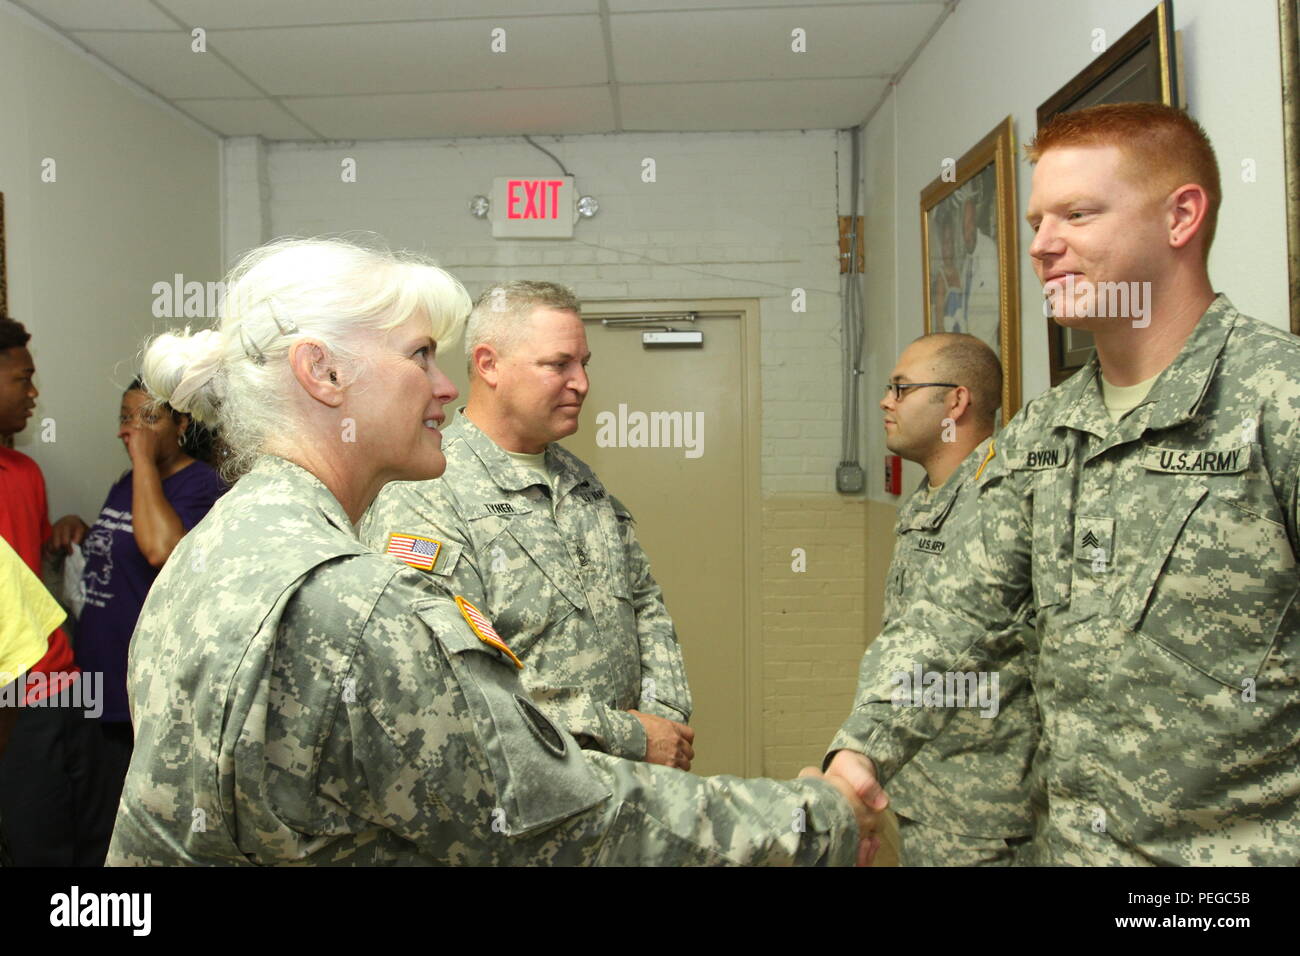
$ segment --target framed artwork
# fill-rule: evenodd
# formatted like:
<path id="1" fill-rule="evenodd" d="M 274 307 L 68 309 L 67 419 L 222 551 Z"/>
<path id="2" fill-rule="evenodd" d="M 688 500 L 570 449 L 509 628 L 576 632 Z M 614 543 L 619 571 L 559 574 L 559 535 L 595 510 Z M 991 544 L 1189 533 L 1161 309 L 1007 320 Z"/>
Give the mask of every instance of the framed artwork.
<path id="1" fill-rule="evenodd" d="M 1037 109 L 1037 122 L 1039 129 L 1055 115 L 1101 104 L 1127 102 L 1157 102 L 1169 105 L 1180 105 L 1172 0 L 1163 0 L 1160 4 Z M 1095 350 L 1091 332 L 1059 326 L 1047 317 L 1051 386 L 1059 384 L 1088 362 Z"/>
<path id="2" fill-rule="evenodd" d="M 4 199 L 3 193 L 0 193 L 0 316 L 8 316 L 7 291 L 7 271 L 5 255 Z M 0 446 L 12 448 L 14 443 L 11 435 L 0 436 Z"/>
<path id="3" fill-rule="evenodd" d="M 922 191 L 920 203 L 924 292 L 925 332 L 965 332 L 983 339 L 1000 357 L 1003 371 L 1002 422 L 1007 423 L 1020 406 L 1020 334 L 1014 130 L 1009 116 Z"/>
<path id="4" fill-rule="evenodd" d="M 1278 0 L 1281 50 L 1284 154 L 1286 171 L 1285 190 L 1287 217 L 1288 257 L 1288 299 L 1290 307 L 1290 331 L 1300 336 L 1300 168 L 1300 61 L 1300 0 Z"/>
<path id="5" fill-rule="evenodd" d="M 7 269 L 5 251 L 4 199 L 4 195 L 0 192 L 0 315 L 8 316 L 7 287 Z"/>

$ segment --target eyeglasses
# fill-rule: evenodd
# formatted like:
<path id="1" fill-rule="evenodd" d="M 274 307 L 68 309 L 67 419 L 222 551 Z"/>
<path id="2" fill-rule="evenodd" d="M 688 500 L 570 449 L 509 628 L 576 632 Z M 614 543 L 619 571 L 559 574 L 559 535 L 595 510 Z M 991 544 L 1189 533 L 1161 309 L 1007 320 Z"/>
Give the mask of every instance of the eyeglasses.
<path id="1" fill-rule="evenodd" d="M 885 387 L 886 393 L 892 392 L 894 396 L 895 401 L 901 401 L 904 396 L 905 390 L 918 388 L 933 387 L 945 387 L 950 388 L 959 387 L 954 383 L 895 383 L 888 383 Z"/>

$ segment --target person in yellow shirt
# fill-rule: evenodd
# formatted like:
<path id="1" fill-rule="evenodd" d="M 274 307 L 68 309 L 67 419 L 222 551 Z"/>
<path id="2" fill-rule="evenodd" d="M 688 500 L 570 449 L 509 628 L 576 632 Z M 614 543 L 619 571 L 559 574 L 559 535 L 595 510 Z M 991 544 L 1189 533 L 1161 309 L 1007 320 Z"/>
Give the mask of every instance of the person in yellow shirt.
<path id="1" fill-rule="evenodd" d="M 0 619 L 0 755 L 4 752 L 13 725 L 17 718 L 21 692 L 9 686 L 19 680 L 31 666 L 37 663 L 47 652 L 47 637 L 65 618 L 65 612 L 7 542 L 0 537 L 0 603 L 7 611 Z M 6 865 L 9 857 L 0 826 L 0 865 Z"/>
<path id="2" fill-rule="evenodd" d="M 6 613 L 0 619 L 0 754 L 7 739 L 8 722 L 13 718 L 4 716 L 12 709 L 8 698 L 13 697 L 16 704 L 19 695 L 2 693 L 7 686 L 20 677 L 47 652 L 47 635 L 65 619 L 65 612 L 7 542 L 0 538 L 0 606 L 6 607 Z"/>

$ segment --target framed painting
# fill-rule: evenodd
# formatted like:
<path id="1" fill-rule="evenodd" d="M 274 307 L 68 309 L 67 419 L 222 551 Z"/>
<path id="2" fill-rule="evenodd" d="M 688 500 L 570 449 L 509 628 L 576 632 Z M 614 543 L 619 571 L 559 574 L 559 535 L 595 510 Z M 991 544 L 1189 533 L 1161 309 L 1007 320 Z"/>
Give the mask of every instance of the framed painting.
<path id="1" fill-rule="evenodd" d="M 954 163 L 945 162 L 943 172 L 922 191 L 920 200 L 925 324 L 926 332 L 965 332 L 983 339 L 999 355 L 1003 369 L 1002 422 L 1007 423 L 1020 406 L 1020 336 L 1015 143 L 1011 116 L 1007 118 Z"/>
<path id="2" fill-rule="evenodd" d="M 5 250 L 5 236 L 4 195 L 0 192 L 0 315 L 8 316 L 7 268 Z"/>
<path id="3" fill-rule="evenodd" d="M 1286 197 L 1288 249 L 1288 299 L 1290 307 L 1290 328 L 1293 334 L 1300 334 L 1300 0 L 1279 0 L 1279 19 L 1281 51 L 1284 149 L 1286 177 L 1285 183 Z"/>
<path id="4" fill-rule="evenodd" d="M 4 195 L 0 192 L 0 316 L 8 316 L 7 285 L 7 269 L 5 253 L 4 200 Z M 14 443 L 11 435 L 0 436 L 0 446 L 12 448 Z"/>

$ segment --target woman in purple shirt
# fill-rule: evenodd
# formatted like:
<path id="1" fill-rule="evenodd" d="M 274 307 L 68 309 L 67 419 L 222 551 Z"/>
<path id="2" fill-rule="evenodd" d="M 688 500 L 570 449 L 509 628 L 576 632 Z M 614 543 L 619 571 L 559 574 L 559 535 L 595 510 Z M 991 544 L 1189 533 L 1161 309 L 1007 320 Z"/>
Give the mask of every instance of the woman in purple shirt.
<path id="1" fill-rule="evenodd" d="M 119 433 L 133 467 L 113 485 L 95 523 L 78 538 L 87 562 L 80 582 L 85 604 L 76 627 L 75 656 L 85 678 L 99 681 L 101 748 L 92 761 L 98 798 L 83 822 L 97 835 L 102 832 L 105 854 L 133 745 L 126 687 L 127 656 L 131 636 L 148 590 L 179 540 L 205 516 L 226 487 L 210 464 L 198 459 L 206 443 L 189 416 L 153 402 L 138 378 L 129 385 L 122 398 Z"/>

